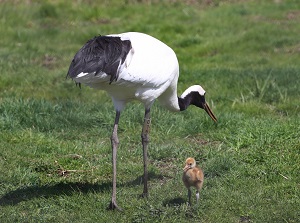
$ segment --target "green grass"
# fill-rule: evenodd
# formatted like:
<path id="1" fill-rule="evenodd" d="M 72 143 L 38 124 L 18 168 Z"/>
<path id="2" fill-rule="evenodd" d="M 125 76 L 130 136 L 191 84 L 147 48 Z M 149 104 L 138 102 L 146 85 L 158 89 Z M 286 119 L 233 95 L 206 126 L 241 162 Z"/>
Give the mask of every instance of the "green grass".
<path id="1" fill-rule="evenodd" d="M 283 1 L 241 1 L 237 0 L 199 1 L 77 1 L 56 1 L 1 1 L 0 9 L 0 132 L 0 222 L 213 222 L 298 222 L 300 218 L 300 154 L 300 112 L 299 99 L 300 74 L 299 55 L 300 5 L 297 0 Z M 218 119 L 215 125 L 204 112 L 192 107 L 181 113 L 169 113 L 157 103 L 152 108 L 152 124 L 149 149 L 150 197 L 146 199 L 139 199 L 142 188 L 142 149 L 140 141 L 141 126 L 144 110 L 142 105 L 134 103 L 128 105 L 122 115 L 119 127 L 120 148 L 118 152 L 118 172 L 117 199 L 124 212 L 106 211 L 111 195 L 111 154 L 110 137 L 115 114 L 111 100 L 105 93 L 84 87 L 80 89 L 70 80 L 65 79 L 69 64 L 76 51 L 90 38 L 99 34 L 119 33 L 126 31 L 136 31 L 149 33 L 165 42 L 176 51 L 180 63 L 179 94 L 187 87 L 193 84 L 200 84 L 207 90 L 207 99 Z M 205 181 L 199 206 L 187 206 L 187 192 L 181 181 L 182 167 L 187 156 L 195 157 L 205 174 Z M 64 175 L 63 170 L 75 170 Z"/>

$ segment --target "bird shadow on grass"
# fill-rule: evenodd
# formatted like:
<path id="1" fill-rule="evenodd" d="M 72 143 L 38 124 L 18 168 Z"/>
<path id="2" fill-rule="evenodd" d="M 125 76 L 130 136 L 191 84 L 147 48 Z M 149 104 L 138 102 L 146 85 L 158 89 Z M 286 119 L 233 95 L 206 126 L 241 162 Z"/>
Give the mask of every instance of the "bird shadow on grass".
<path id="1" fill-rule="evenodd" d="M 174 197 L 176 198 L 169 199 L 164 201 L 163 204 L 165 206 L 173 207 L 174 206 L 180 206 L 184 204 L 186 204 L 186 200 L 181 197 Z"/>
<path id="2" fill-rule="evenodd" d="M 165 176 L 161 174 L 158 174 L 153 171 L 149 171 L 148 174 L 148 181 L 163 180 L 165 179 L 163 178 L 170 178 L 169 176 Z M 139 185 L 143 184 L 144 180 L 143 175 L 136 177 L 135 179 L 124 184 L 126 186 Z"/>
<path id="3" fill-rule="evenodd" d="M 41 186 L 38 185 L 34 186 L 30 186 L 17 189 L 9 192 L 0 198 L 0 206 L 16 205 L 21 202 L 30 200 L 38 197 L 49 198 L 64 195 L 71 196 L 75 193 L 82 193 L 84 194 L 98 192 L 96 193 L 100 193 L 104 191 L 111 190 L 112 184 L 111 182 L 107 182 L 100 184 L 94 184 L 86 182 L 83 183 L 79 182 L 59 182 L 61 183 L 52 184 Z M 118 184 L 117 187 L 124 187 L 128 186 L 141 185 L 143 176 L 140 176 L 135 179 L 131 181 Z M 149 178 L 153 180 L 155 179 L 159 179 L 163 176 L 158 175 L 153 172 L 149 172 Z"/>
<path id="4" fill-rule="evenodd" d="M 64 195 L 70 196 L 75 193 L 82 193 L 99 192 L 107 190 L 111 187 L 111 183 L 96 184 L 88 183 L 78 183 L 71 182 L 67 183 L 58 183 L 53 185 L 35 186 L 31 186 L 17 189 L 9 192 L 0 198 L 0 206 L 16 205 L 21 202 L 33 199 L 39 197 L 48 198 L 57 196 Z"/>

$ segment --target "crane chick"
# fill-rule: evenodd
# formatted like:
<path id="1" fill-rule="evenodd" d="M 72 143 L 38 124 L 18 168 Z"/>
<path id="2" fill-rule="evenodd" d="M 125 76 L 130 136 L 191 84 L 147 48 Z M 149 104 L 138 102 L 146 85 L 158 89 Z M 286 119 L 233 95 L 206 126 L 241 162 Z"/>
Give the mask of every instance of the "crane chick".
<path id="1" fill-rule="evenodd" d="M 184 170 L 182 178 L 184 184 L 188 190 L 188 196 L 190 206 L 191 204 L 191 187 L 195 187 L 196 189 L 196 199 L 198 204 L 199 196 L 199 192 L 203 186 L 204 176 L 202 169 L 197 166 L 196 164 L 196 160 L 193 158 L 190 157 L 186 159 Z"/>

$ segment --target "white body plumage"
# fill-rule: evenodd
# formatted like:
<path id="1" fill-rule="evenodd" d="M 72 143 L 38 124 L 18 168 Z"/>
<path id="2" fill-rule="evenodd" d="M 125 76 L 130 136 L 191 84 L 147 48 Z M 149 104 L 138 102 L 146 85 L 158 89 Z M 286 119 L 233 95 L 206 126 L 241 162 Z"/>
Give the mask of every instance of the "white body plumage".
<path id="1" fill-rule="evenodd" d="M 175 111 L 179 111 L 180 109 L 178 104 L 177 91 L 177 83 L 179 75 L 179 70 L 178 61 L 176 55 L 172 49 L 162 42 L 146 34 L 133 32 L 129 32 L 127 33 L 110 35 L 108 36 L 119 37 L 123 40 L 130 40 L 132 47 L 127 56 L 123 64 L 119 63 L 118 74 L 118 79 L 109 85 L 110 76 L 103 72 L 100 74 L 95 75 L 94 73 L 80 73 L 73 79 L 76 81 L 87 85 L 93 88 L 105 90 L 112 97 L 116 110 L 122 111 L 126 103 L 132 100 L 138 100 L 145 104 L 145 107 L 150 107 L 157 97 L 161 104 L 170 110 Z"/>

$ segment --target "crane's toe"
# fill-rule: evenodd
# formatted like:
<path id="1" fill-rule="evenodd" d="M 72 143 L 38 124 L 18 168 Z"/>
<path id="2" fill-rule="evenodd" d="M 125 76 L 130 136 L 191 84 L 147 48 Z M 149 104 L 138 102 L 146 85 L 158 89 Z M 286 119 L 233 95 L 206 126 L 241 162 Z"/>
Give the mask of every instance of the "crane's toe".
<path id="1" fill-rule="evenodd" d="M 115 210 L 122 211 L 122 207 L 121 209 L 117 204 L 116 201 L 111 201 L 111 202 L 108 207 L 107 209 L 110 210 Z"/>
<path id="2" fill-rule="evenodd" d="M 148 192 L 143 192 L 140 196 L 140 198 L 148 198 Z"/>

